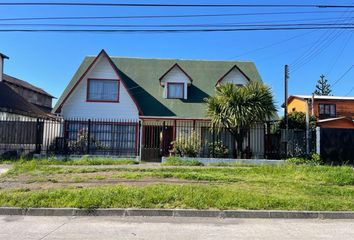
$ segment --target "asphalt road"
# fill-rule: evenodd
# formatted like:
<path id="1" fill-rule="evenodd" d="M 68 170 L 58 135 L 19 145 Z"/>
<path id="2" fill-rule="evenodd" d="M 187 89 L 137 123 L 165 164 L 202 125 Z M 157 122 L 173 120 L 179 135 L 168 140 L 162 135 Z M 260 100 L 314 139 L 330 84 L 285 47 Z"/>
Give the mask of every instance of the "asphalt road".
<path id="1" fill-rule="evenodd" d="M 338 239 L 354 239 L 354 220 L 297 220 L 275 219 L 251 219 L 179 218 L 157 217 L 46 217 L 12 216 L 0 216 L 0 240 L 45 239 L 87 239 L 85 240 L 98 239 L 102 240 L 111 239 L 162 239 L 167 240 L 174 239 L 178 240 L 185 239 L 197 240 L 220 239 L 224 240 L 233 239 L 270 239 L 274 240 L 279 239 L 285 240 L 292 239 Z"/>

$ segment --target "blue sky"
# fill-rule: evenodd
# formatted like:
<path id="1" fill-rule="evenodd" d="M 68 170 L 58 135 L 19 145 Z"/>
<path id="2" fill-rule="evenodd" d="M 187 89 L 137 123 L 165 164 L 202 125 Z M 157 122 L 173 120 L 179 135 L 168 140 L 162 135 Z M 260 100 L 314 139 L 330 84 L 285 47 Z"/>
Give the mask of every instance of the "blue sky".
<path id="1" fill-rule="evenodd" d="M 284 64 L 290 64 L 289 94 L 311 94 L 317 81 L 322 73 L 326 75 L 330 83 L 336 82 L 354 63 L 354 44 L 353 30 L 303 30 L 299 31 L 276 31 L 209 33 L 139 34 L 98 33 L 94 34 L 84 33 L 0 33 L 0 51 L 11 58 L 5 64 L 5 72 L 16 77 L 26 80 L 44 89 L 58 98 L 81 62 L 86 55 L 96 55 L 101 49 L 105 49 L 111 56 L 117 56 L 222 60 L 247 60 L 255 62 L 258 69 L 265 83 L 272 87 L 278 106 L 283 100 L 283 88 Z M 260 12 L 300 11 L 314 11 L 315 9 L 241 9 L 229 8 L 211 9 L 121 8 L 96 8 L 62 7 L 58 8 L 40 7 L 0 7 L 1 18 L 14 17 L 71 16 L 151 15 L 201 14 Z M 298 20 L 311 19 L 306 22 L 313 22 L 323 18 L 323 21 L 336 22 L 338 18 L 353 23 L 354 13 L 340 9 L 328 9 L 309 14 L 274 15 L 189 19 L 134 19 L 79 21 L 66 20 L 59 23 L 126 24 L 154 24 L 231 23 L 239 23 Z M 354 85 L 354 68 L 333 87 L 334 95 L 347 95 Z M 286 3 L 302 4 L 354 4 L 353 0 L 331 1 L 286 1 Z M 230 0 L 216 1 L 179 1 L 175 0 L 168 3 L 236 3 Z M 245 3 L 264 4 L 264 1 L 237 1 L 238 3 Z M 159 3 L 164 1 L 130 1 L 126 0 L 121 2 L 140 2 Z M 285 2 L 272 0 L 265 3 L 281 4 Z M 319 13 L 322 11 L 342 11 L 331 13 Z M 108 0 L 104 2 L 120 2 Z M 354 96 L 354 90 L 349 94 Z"/>

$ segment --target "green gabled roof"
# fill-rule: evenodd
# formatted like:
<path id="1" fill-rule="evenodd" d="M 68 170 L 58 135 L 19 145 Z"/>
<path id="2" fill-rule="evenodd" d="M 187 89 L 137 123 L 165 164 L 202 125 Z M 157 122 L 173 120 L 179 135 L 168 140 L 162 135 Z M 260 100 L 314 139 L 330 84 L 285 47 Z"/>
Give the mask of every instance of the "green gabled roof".
<path id="1" fill-rule="evenodd" d="M 260 76 L 253 62 L 227 61 L 184 60 L 174 59 L 150 59 L 138 58 L 116 57 L 111 57 L 112 61 L 117 68 L 119 74 L 122 79 L 141 110 L 143 116 L 179 117 L 186 118 L 205 118 L 206 110 L 204 100 L 207 97 L 215 93 L 215 85 L 219 79 L 232 68 L 236 65 L 248 78 L 254 81 L 262 81 Z M 167 99 L 163 98 L 163 86 L 160 85 L 159 78 L 163 75 L 176 63 L 193 79 L 193 83 L 188 89 L 188 96 L 186 100 L 180 99 Z M 94 60 L 96 57 L 86 57 L 55 106 L 54 111 L 59 107 L 67 94 Z"/>

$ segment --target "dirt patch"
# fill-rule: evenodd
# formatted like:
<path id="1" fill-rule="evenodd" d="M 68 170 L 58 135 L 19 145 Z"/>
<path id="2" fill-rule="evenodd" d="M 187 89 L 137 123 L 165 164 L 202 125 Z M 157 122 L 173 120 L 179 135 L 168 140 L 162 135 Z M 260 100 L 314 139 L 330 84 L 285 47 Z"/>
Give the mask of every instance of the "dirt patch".
<path id="1" fill-rule="evenodd" d="M 210 184 L 210 181 L 180 179 L 170 176 L 144 176 L 145 172 L 131 171 L 131 167 L 135 168 L 135 165 L 127 167 L 118 166 L 109 166 L 107 171 L 107 166 L 101 165 L 103 166 L 92 166 L 93 170 L 88 166 L 62 166 L 62 169 L 87 169 L 94 172 L 84 172 L 72 173 L 64 171 L 61 173 L 53 173 L 38 171 L 26 172 L 15 176 L 13 175 L 3 175 L 0 179 L 0 189 L 18 189 L 20 188 L 33 190 L 38 189 L 47 189 L 69 187 L 88 187 L 95 186 L 114 185 L 119 184 L 137 186 L 142 186 L 154 184 Z M 144 165 L 143 169 L 147 166 L 149 168 L 158 168 L 158 164 Z M 164 168 L 176 168 L 174 167 L 161 167 Z M 61 167 L 59 166 L 52 165 L 56 167 Z"/>
<path id="2" fill-rule="evenodd" d="M 4 181 L 0 183 L 0 189 L 27 189 L 31 190 L 48 189 L 70 187 L 75 187 L 79 188 L 99 186 L 114 185 L 120 184 L 121 185 L 140 186 L 144 186 L 154 184 L 211 184 L 207 181 L 198 181 L 184 180 L 173 178 L 163 178 L 165 179 L 149 177 L 145 177 L 140 179 L 109 179 L 95 180 L 91 179 L 83 182 L 68 181 L 62 182 L 55 182 L 51 181 L 39 182 L 26 182 L 15 180 Z"/>

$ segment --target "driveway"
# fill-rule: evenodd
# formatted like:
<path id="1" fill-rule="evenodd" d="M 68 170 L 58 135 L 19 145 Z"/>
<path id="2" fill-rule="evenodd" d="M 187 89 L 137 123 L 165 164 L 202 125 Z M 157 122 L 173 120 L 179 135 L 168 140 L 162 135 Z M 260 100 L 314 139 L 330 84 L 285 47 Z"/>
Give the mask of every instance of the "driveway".
<path id="1" fill-rule="evenodd" d="M 106 240 L 113 239 L 163 239 L 169 240 L 173 239 L 178 240 L 188 239 L 193 240 L 204 239 L 202 240 L 221 239 L 225 240 L 234 239 L 263 239 L 275 240 L 280 239 L 284 240 L 293 239 L 309 239 L 313 240 L 318 239 L 353 239 L 354 233 L 354 220 L 297 220 L 275 219 L 222 219 L 200 218 L 179 218 L 157 217 L 46 217 L 14 216 L 0 216 L 0 239 L 12 240 L 33 239 L 84 239 L 88 240 L 95 239 L 102 239 Z"/>

